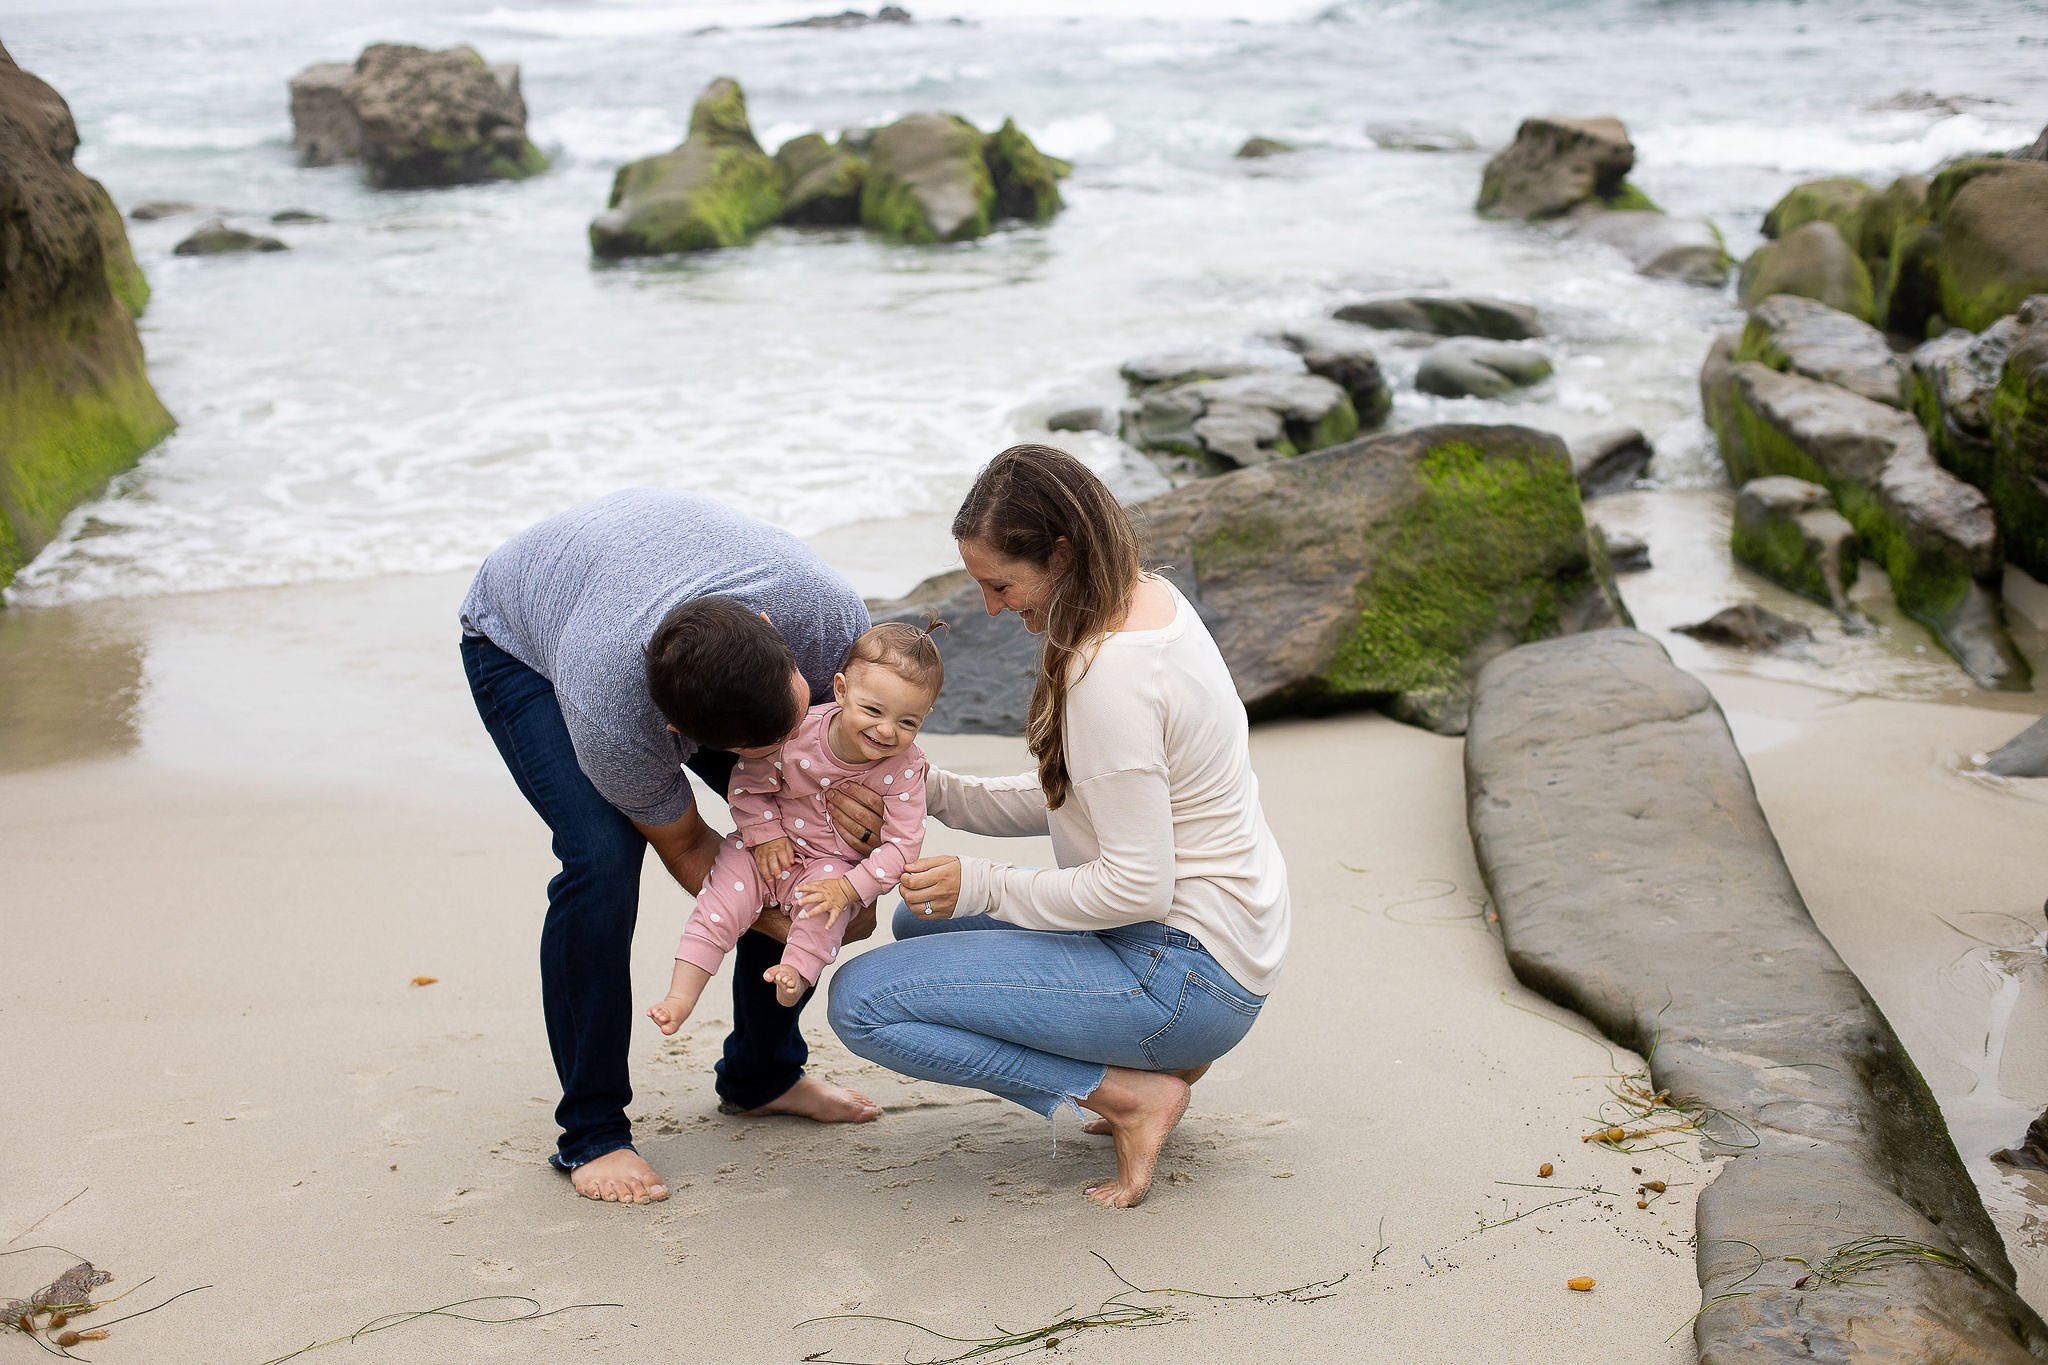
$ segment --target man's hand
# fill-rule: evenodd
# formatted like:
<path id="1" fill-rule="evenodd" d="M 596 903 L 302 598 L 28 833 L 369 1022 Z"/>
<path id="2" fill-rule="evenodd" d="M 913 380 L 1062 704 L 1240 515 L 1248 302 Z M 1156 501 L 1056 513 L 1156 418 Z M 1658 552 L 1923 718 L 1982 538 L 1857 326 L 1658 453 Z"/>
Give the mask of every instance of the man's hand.
<path id="1" fill-rule="evenodd" d="M 858 783 L 838 783 L 827 791 L 826 798 L 832 820 L 840 835 L 864 857 L 873 852 L 880 842 L 880 831 L 884 821 L 885 803 L 882 795 Z"/>
<path id="2" fill-rule="evenodd" d="M 635 827 L 648 841 L 669 872 L 682 887 L 693 896 L 699 893 L 721 845 L 721 836 L 705 824 L 694 807 L 674 823 L 663 826 L 649 826 L 634 822 Z"/>
<path id="3" fill-rule="evenodd" d="M 759 875 L 772 891 L 775 884 L 794 865 L 794 845 L 788 837 L 780 837 L 755 846 L 750 850 Z"/>
<path id="4" fill-rule="evenodd" d="M 918 859 L 907 865 L 899 882 L 899 889 L 906 903 L 919 918 L 951 917 L 957 908 L 961 885 L 960 860 L 955 856 L 943 855 Z"/>
<path id="5" fill-rule="evenodd" d="M 800 905 L 800 917 L 808 918 L 821 914 L 827 916 L 827 929 L 833 927 L 840 915 L 859 905 L 859 894 L 847 877 L 835 877 L 807 883 L 798 888 L 797 899 Z"/>
<path id="6" fill-rule="evenodd" d="M 791 927 L 791 920 L 788 912 L 781 907 L 772 906 L 765 908 L 753 926 L 754 930 L 762 933 L 778 942 L 786 943 Z M 848 943 L 861 941 L 872 936 L 877 926 L 877 917 L 874 905 L 867 905 L 859 908 L 850 921 L 842 941 Z"/>

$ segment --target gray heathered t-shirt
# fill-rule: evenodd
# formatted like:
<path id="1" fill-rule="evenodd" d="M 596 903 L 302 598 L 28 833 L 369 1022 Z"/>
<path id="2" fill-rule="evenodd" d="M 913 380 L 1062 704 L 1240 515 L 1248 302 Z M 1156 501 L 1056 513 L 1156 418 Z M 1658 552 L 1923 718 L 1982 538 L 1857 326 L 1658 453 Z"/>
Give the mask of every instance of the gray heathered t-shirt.
<path id="1" fill-rule="evenodd" d="M 696 493 L 632 488 L 542 521 L 512 538 L 486 558 L 460 609 L 464 634 L 481 635 L 552 682 L 580 765 L 603 797 L 642 825 L 666 825 L 680 818 L 694 803 L 682 764 L 696 746 L 669 731 L 645 684 L 643 649 L 666 613 L 680 602 L 708 595 L 729 596 L 768 616 L 787 642 L 816 702 L 824 699 L 847 647 L 870 623 L 862 599 L 816 553 L 795 537 Z"/>

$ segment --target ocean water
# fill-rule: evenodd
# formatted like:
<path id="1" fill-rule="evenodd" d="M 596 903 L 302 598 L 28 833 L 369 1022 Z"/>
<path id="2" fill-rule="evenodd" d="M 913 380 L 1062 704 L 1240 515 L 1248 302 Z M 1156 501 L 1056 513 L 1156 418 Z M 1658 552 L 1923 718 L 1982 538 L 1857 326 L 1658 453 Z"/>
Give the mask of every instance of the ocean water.
<path id="1" fill-rule="evenodd" d="M 919 23 L 846 32 L 763 29 L 764 24 L 841 7 L 788 0 L 284 3 L 280 0 L 17 0 L 0 19 L 0 43 L 67 97 L 83 135 L 78 161 L 123 204 L 185 199 L 290 242 L 287 254 L 184 260 L 170 253 L 199 217 L 129 225 L 156 294 L 142 327 L 154 380 L 181 429 L 69 523 L 7 595 L 17 605 L 462 569 L 530 520 L 628 483 L 696 487 L 807 535 L 948 515 L 978 464 L 1062 406 L 1118 400 L 1117 363 L 1162 348 L 1268 346 L 1274 333 L 1369 291 L 1420 288 L 1490 292 L 1535 303 L 1552 321 L 1557 379 L 1515 403 L 1434 400 L 1400 389 L 1395 421 L 1513 420 L 1572 434 L 1629 423 L 1653 437 L 1659 486 L 1695 490 L 1722 478 L 1698 411 L 1694 376 L 1712 334 L 1735 320 L 1731 294 L 1638 278 L 1615 256 L 1471 212 L 1483 161 L 1529 113 L 1618 114 L 1638 145 L 1636 181 L 1671 212 L 1711 218 L 1742 255 L 1768 205 L 1799 179 L 1845 172 L 1882 180 L 1969 150 L 2021 146 L 2048 121 L 2048 4 L 1735 0 L 1350 0 L 1310 4 L 1245 0 L 973 0 L 911 5 Z M 616 265 L 594 263 L 584 233 L 620 163 L 678 143 L 695 94 L 720 74 L 740 79 L 763 144 L 945 108 L 991 129 L 1007 115 L 1076 167 L 1058 220 L 953 247 L 892 247 L 851 231 L 772 230 L 748 248 Z M 291 157 L 286 82 L 300 68 L 382 41 L 463 44 L 521 66 L 533 133 L 554 169 L 527 183 L 408 193 L 366 190 L 352 167 L 300 169 Z M 1378 149 L 1365 126 L 1404 119 L 1462 127 L 1488 151 L 1425 155 Z M 1109 437 L 1066 441 L 1131 493 L 1159 479 Z M 1252 133 L 1298 142 L 1300 155 L 1249 164 L 1230 155 Z M 1416 356 L 1388 342 L 1381 355 L 1397 381 L 1412 376 Z M 285 207 L 324 213 L 325 224 L 270 228 Z M 939 566 L 902 554 L 896 587 Z"/>

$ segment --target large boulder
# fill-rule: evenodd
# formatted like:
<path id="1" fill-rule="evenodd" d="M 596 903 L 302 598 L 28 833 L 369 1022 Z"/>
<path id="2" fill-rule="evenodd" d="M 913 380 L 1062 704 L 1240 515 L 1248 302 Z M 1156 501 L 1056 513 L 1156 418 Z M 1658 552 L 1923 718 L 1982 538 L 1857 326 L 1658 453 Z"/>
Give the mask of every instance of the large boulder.
<path id="1" fill-rule="evenodd" d="M 1832 496 L 1820 485 L 1788 476 L 1768 476 L 1746 482 L 1737 493 L 1731 532 L 1733 557 L 1792 590 L 1832 608 L 1843 620 L 1861 624 L 1861 618 L 1848 601 L 1847 589 L 1853 586 L 1860 562 L 1854 527 L 1835 510 Z"/>
<path id="2" fill-rule="evenodd" d="M 2048 163 L 2028 160 L 1979 159 L 1948 168 L 1934 178 L 1928 199 L 1940 234 L 1934 261 L 1941 313 L 1949 322 L 1975 331 L 1987 328 L 2034 294 L 2048 293 Z"/>
<path id="3" fill-rule="evenodd" d="M 1832 223 L 1846 240 L 1853 244 L 1857 241 L 1865 208 L 1878 191 L 1864 181 L 1851 177 L 1837 177 L 1802 183 L 1789 190 L 1766 215 L 1761 226 L 1765 238 L 1776 239 L 1809 222 L 1824 221 Z"/>
<path id="4" fill-rule="evenodd" d="M 294 118 L 303 112 L 309 121 L 294 132 L 301 158 L 312 164 L 355 156 L 368 182 L 378 188 L 418 188 L 523 179 L 546 169 L 547 160 L 526 136 L 526 111 L 516 65 L 490 65 L 472 48 L 461 46 L 438 52 L 399 44 L 374 44 L 363 51 L 336 99 L 328 66 L 311 68 L 292 83 Z M 353 147 L 346 127 L 351 114 L 354 122 Z"/>
<path id="5" fill-rule="evenodd" d="M 774 160 L 781 178 L 782 222 L 799 225 L 846 226 L 857 224 L 866 165 L 865 160 L 840 144 L 829 143 L 821 134 L 811 133 L 789 140 L 775 154 Z"/>
<path id="6" fill-rule="evenodd" d="M 686 141 L 673 151 L 627 164 L 615 176 L 607 211 L 589 224 L 592 251 L 605 258 L 672 253 L 741 245 L 777 218 L 783 207 L 781 173 L 754 138 L 747 116 L 744 94 L 736 81 L 718 77 L 696 100 Z"/>
<path id="7" fill-rule="evenodd" d="M 1864 553 L 1885 567 L 1900 609 L 1927 626 L 1980 686 L 2025 690 L 2030 671 L 2005 631 L 1998 587 L 2003 564 L 1992 508 L 1982 492 L 1940 467 L 1918 422 L 1905 413 L 1829 384 L 1732 358 L 1733 342 L 1725 337 L 1710 354 L 1702 373 L 1702 399 L 1731 477 L 1739 483 L 1769 474 L 1787 474 L 1825 486 L 1856 530 Z"/>
<path id="8" fill-rule="evenodd" d="M 1387 330 L 1404 330 L 1443 336 L 1472 336 L 1496 340 L 1523 340 L 1545 335 L 1536 310 L 1526 305 L 1488 297 L 1462 296 L 1410 295 L 1366 300 L 1340 306 L 1332 316 L 1341 321 Z"/>
<path id="9" fill-rule="evenodd" d="M 48 542 L 72 507 L 94 495 L 175 426 L 150 384 L 134 320 L 149 293 L 127 243 L 121 214 L 102 185 L 82 173 L 72 160 L 79 140 L 69 108 L 52 86 L 23 71 L 0 46 L 0 588 Z"/>
<path id="10" fill-rule="evenodd" d="M 1832 223 L 1815 220 L 1795 228 L 1776 241 L 1763 244 L 1742 265 L 1738 288 L 1739 300 L 1748 308 L 1773 295 L 1788 294 L 1815 299 L 1866 323 L 1876 318 L 1873 288 L 1868 269 Z"/>
<path id="11" fill-rule="evenodd" d="M 1738 360 L 1749 360 L 1832 384 L 1893 407 L 1905 408 L 1909 391 L 1908 370 L 1875 327 L 1814 299 L 1788 294 L 1764 297 L 1753 307 L 1736 354 Z"/>
<path id="12" fill-rule="evenodd" d="M 984 144 L 984 154 L 996 195 L 995 212 L 997 219 L 1011 219 L 1037 224 L 1048 223 L 1064 206 L 1057 182 L 1068 169 L 1065 164 L 1043 154 L 1010 118 Z"/>
<path id="13" fill-rule="evenodd" d="M 1343 386 L 1315 374 L 1259 371 L 1145 390 L 1126 407 L 1123 427 L 1125 440 L 1143 450 L 1195 457 L 1211 471 L 1240 468 L 1335 445 L 1354 437 L 1359 429 L 1359 416 Z"/>
<path id="14" fill-rule="evenodd" d="M 1491 159 L 1485 169 L 1476 206 L 1482 214 L 1534 220 L 1557 217 L 1587 202 L 1618 208 L 1640 208 L 1648 203 L 1625 180 L 1634 163 L 1634 149 L 1623 123 L 1612 117 L 1585 118 L 1535 117 L 1522 122 L 1513 143 Z"/>
<path id="15" fill-rule="evenodd" d="M 1420 363 L 1414 383 L 1419 391 L 1442 397 L 1464 397 L 1497 398 L 1540 382 L 1552 373 L 1552 363 L 1539 352 L 1518 346 L 1469 338 L 1454 338 L 1431 347 Z"/>
<path id="16" fill-rule="evenodd" d="M 1697 1122 L 1715 1176 L 1699 1190 L 1697 1272 L 1704 1303 L 1691 1328 L 1701 1362 L 1822 1361 L 2023 1365 L 2048 1351 L 2048 1329 L 2015 1292 L 2015 1275 L 1925 1082 L 1877 1007 L 1813 922 L 1760 806 L 1727 724 L 1709 692 L 1642 633 L 1605 631 L 1527 645 L 1497 658 L 1479 674 L 1465 750 L 1468 826 L 1512 970 L 1523 983 L 1647 1058 L 1641 1126 Z M 1831 1249 L 1896 1247 L 1867 1273 L 1822 1274 Z"/>
<path id="17" fill-rule="evenodd" d="M 1718 229 L 1704 219 L 1675 217 L 1651 210 L 1617 210 L 1583 206 L 1569 214 L 1568 237 L 1598 243 L 1619 251 L 1641 275 L 1717 288 L 1726 283 L 1733 264 Z"/>
<path id="18" fill-rule="evenodd" d="M 1517 427 L 1439 426 L 1368 438 L 1322 452 L 1197 482 L 1155 497 L 1133 508 L 1146 536 L 1146 562 L 1164 564 L 1211 629 L 1246 705 L 1255 717 L 1379 704 L 1406 720 L 1453 734 L 1464 727 L 1471 678 L 1483 662 L 1520 641 L 1611 624 L 1626 618 L 1610 578 L 1592 551 L 1564 447 L 1554 436 Z M 960 625 L 948 642 L 948 683 L 929 726 L 939 732 L 1021 733 L 1040 644 L 1009 617 L 988 619 L 972 582 L 957 574 L 929 581 L 900 602 L 877 606 L 876 619 L 918 619 L 929 609 Z"/>
<path id="19" fill-rule="evenodd" d="M 896 240 L 923 243 L 964 240 L 986 235 L 995 220 L 998 196 L 984 152 L 985 136 L 965 119 L 942 113 L 915 113 L 876 132 L 861 204 L 862 224 Z"/>
<path id="20" fill-rule="evenodd" d="M 301 71 L 289 81 L 290 110 L 293 126 L 293 145 L 301 165 L 322 166 L 355 160 L 361 144 L 361 127 L 347 88 L 356 71 L 353 63 L 318 63 Z"/>
<path id="21" fill-rule="evenodd" d="M 1929 432 L 1936 457 L 1946 467 L 1985 492 L 1998 519 L 2007 557 L 2036 577 L 2048 579 L 2048 295 L 2040 295 L 1978 335 L 1957 328 L 1919 347 L 1913 354 L 1914 407 Z"/>

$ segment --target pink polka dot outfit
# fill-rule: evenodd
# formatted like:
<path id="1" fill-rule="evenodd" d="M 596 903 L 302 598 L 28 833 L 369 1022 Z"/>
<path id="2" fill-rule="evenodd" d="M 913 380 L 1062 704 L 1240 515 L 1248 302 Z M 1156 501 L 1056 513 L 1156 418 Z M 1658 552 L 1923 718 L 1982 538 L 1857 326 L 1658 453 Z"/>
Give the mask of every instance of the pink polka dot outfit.
<path id="1" fill-rule="evenodd" d="M 769 902 L 795 906 L 798 885 L 845 876 L 867 905 L 896 886 L 905 866 L 920 855 L 924 824 L 926 758 L 916 745 L 875 763 L 846 764 L 832 753 L 826 732 L 841 706 L 832 701 L 810 708 L 795 735 L 767 759 L 740 759 L 729 781 L 728 797 L 738 830 L 722 846 L 686 925 L 675 956 L 712 973 Z M 880 846 L 864 859 L 837 833 L 825 797 L 833 783 L 856 782 L 885 797 Z M 848 910 L 828 929 L 825 915 L 795 919 L 781 959 L 814 984 L 836 955 L 854 913 Z M 792 867 L 772 887 L 760 877 L 750 849 L 778 838 L 789 838 L 796 856 Z"/>

